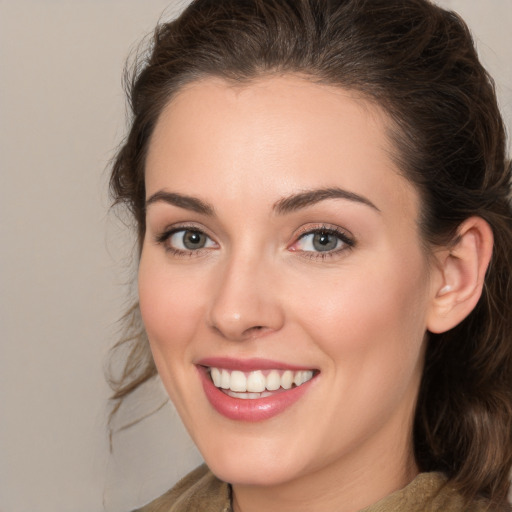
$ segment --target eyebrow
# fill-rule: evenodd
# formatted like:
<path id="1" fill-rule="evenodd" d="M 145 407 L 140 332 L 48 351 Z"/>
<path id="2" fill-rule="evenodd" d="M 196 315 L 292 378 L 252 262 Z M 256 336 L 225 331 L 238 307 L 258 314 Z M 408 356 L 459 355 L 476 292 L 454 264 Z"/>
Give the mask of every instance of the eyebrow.
<path id="1" fill-rule="evenodd" d="M 367 198 L 358 194 L 336 187 L 331 187 L 302 192 L 281 199 L 274 204 L 273 209 L 279 214 L 284 214 L 314 205 L 319 202 L 330 199 L 342 199 L 355 202 L 360 203 L 380 212 L 379 208 Z"/>
<path id="2" fill-rule="evenodd" d="M 277 213 L 282 215 L 288 213 L 311 206 L 325 200 L 332 199 L 342 199 L 359 203 L 370 207 L 380 213 L 380 209 L 364 196 L 336 187 L 331 187 L 301 192 L 285 197 L 277 201 L 273 206 L 273 210 Z M 148 198 L 145 203 L 146 208 L 152 204 L 159 202 L 163 202 L 175 206 L 209 216 L 214 216 L 215 212 L 214 207 L 208 203 L 204 201 L 194 197 L 178 193 L 167 192 L 162 190 L 155 193 Z"/>
<path id="3" fill-rule="evenodd" d="M 206 202 L 194 197 L 177 193 L 166 192 L 162 190 L 155 193 L 148 198 L 145 203 L 146 208 L 152 204 L 159 202 L 162 202 L 209 216 L 214 216 L 215 214 L 213 206 Z"/>

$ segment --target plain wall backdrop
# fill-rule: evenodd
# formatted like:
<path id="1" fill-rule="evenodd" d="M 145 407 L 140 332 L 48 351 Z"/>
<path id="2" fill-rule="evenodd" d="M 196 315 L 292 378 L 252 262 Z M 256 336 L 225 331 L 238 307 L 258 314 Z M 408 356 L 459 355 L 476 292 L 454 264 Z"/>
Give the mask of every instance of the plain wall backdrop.
<path id="1" fill-rule="evenodd" d="M 109 389 L 103 377 L 107 351 L 115 341 L 116 321 L 126 305 L 132 237 L 108 210 L 108 163 L 125 131 L 125 100 L 121 85 L 122 66 L 131 49 L 149 32 L 163 13 L 166 20 L 188 1 L 133 0 L 0 0 L 0 423 L 0 512 L 124 512 L 162 493 L 200 460 L 157 381 L 151 383 L 119 414 L 117 429 L 132 417 L 158 411 L 132 427 L 118 432 L 113 439 L 113 450 L 110 454 L 106 424 Z M 511 133 L 512 120 L 512 0 L 438 0 L 441 5 L 460 12 L 472 29 L 482 58 L 497 81 L 500 101 Z"/>

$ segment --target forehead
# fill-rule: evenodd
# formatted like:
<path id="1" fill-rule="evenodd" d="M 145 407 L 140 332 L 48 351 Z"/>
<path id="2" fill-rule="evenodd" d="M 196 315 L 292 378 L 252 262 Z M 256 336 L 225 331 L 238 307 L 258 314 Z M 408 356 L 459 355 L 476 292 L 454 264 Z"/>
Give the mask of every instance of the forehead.
<path id="1" fill-rule="evenodd" d="M 341 135 L 346 139 L 356 137 L 352 128 L 362 124 L 377 147 L 386 151 L 393 149 L 386 135 L 390 121 L 384 110 L 356 92 L 337 86 L 317 83 L 299 75 L 283 75 L 262 77 L 242 83 L 236 83 L 213 77 L 193 82 L 179 90 L 163 110 L 153 136 L 151 146 L 158 145 L 160 136 L 166 137 L 173 130 L 180 127 L 173 135 L 184 134 L 193 125 L 193 136 L 199 137 L 213 127 L 218 129 L 209 133 L 210 140 L 217 142 L 222 137 L 226 137 L 226 142 L 234 142 L 236 138 L 230 130 L 234 125 L 244 125 L 237 133 L 240 142 L 257 132 L 261 141 L 264 131 L 268 132 L 267 140 L 285 130 L 289 135 L 287 147 L 294 141 L 298 142 L 298 137 L 292 137 L 308 132 L 310 136 L 305 138 L 317 143 L 316 133 L 325 138 L 330 131 L 334 137 Z"/>
<path id="2" fill-rule="evenodd" d="M 290 75 L 260 78 L 244 84 L 233 84 L 217 78 L 210 78 L 195 82 L 183 88 L 164 109 L 153 134 L 146 164 L 146 181 L 148 194 L 169 186 L 188 192 L 193 182 L 207 193 L 211 193 L 208 187 L 217 188 L 222 183 L 225 198 L 264 189 L 285 196 L 294 187 L 298 189 L 339 186 L 364 195 L 380 193 L 381 200 L 401 203 L 403 208 L 416 208 L 417 199 L 415 190 L 399 173 L 392 156 L 394 149 L 388 136 L 390 121 L 383 109 L 353 92 L 340 87 L 315 83 L 303 77 Z"/>

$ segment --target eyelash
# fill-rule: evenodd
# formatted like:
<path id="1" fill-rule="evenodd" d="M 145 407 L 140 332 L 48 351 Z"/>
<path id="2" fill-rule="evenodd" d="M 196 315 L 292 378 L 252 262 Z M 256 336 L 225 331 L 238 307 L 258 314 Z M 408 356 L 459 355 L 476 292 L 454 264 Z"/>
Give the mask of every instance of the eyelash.
<path id="1" fill-rule="evenodd" d="M 204 236 L 209 240 L 215 243 L 211 237 L 204 232 L 204 230 L 194 225 L 182 225 L 164 231 L 155 237 L 155 242 L 158 244 L 163 245 L 166 251 L 178 257 L 191 257 L 199 255 L 204 251 L 210 248 L 201 247 L 203 248 L 185 250 L 174 247 L 169 244 L 169 240 L 176 234 L 182 232 L 186 233 L 187 232 L 197 233 Z"/>
<path id="2" fill-rule="evenodd" d="M 288 250 L 299 253 L 302 257 L 325 260 L 325 259 L 338 256 L 343 252 L 350 250 L 355 246 L 355 241 L 344 231 L 334 226 L 326 225 L 313 228 L 305 228 L 301 230 L 293 243 L 289 246 Z M 200 228 L 194 225 L 181 225 L 165 231 L 155 237 L 155 242 L 164 246 L 165 250 L 179 257 L 187 257 L 198 256 L 205 250 L 209 250 L 211 247 L 203 247 L 196 249 L 179 249 L 170 245 L 169 241 L 173 235 L 182 232 L 188 232 L 197 233 L 206 237 L 210 241 L 216 244 L 216 242 Z M 308 251 L 293 249 L 292 247 L 297 244 L 307 236 L 317 234 L 333 235 L 344 245 L 340 248 L 336 248 L 332 250 L 320 251 Z"/>
<path id="3" fill-rule="evenodd" d="M 322 226 L 311 228 L 304 228 L 299 234 L 295 242 L 293 242 L 292 246 L 297 244 L 301 240 L 310 235 L 321 234 L 332 235 L 342 242 L 342 247 L 326 251 L 299 251 L 302 257 L 313 259 L 319 259 L 323 260 L 334 257 L 339 257 L 344 252 L 353 249 L 356 244 L 355 240 L 344 231 L 337 227 L 330 225 L 322 225 Z"/>

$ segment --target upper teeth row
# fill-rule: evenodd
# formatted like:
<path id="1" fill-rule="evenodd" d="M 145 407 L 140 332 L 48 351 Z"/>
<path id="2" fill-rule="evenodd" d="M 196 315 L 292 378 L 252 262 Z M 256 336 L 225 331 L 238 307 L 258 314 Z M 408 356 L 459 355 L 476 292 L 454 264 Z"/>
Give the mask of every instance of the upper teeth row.
<path id="1" fill-rule="evenodd" d="M 290 389 L 294 383 L 297 387 L 313 378 L 313 371 L 309 370 L 299 371 L 292 371 L 288 370 L 284 371 L 272 370 L 266 375 L 260 370 L 245 373 L 241 371 L 232 371 L 211 367 L 210 371 L 213 382 L 216 387 L 237 392 L 252 392 L 275 391 L 282 387 L 284 389 Z"/>

